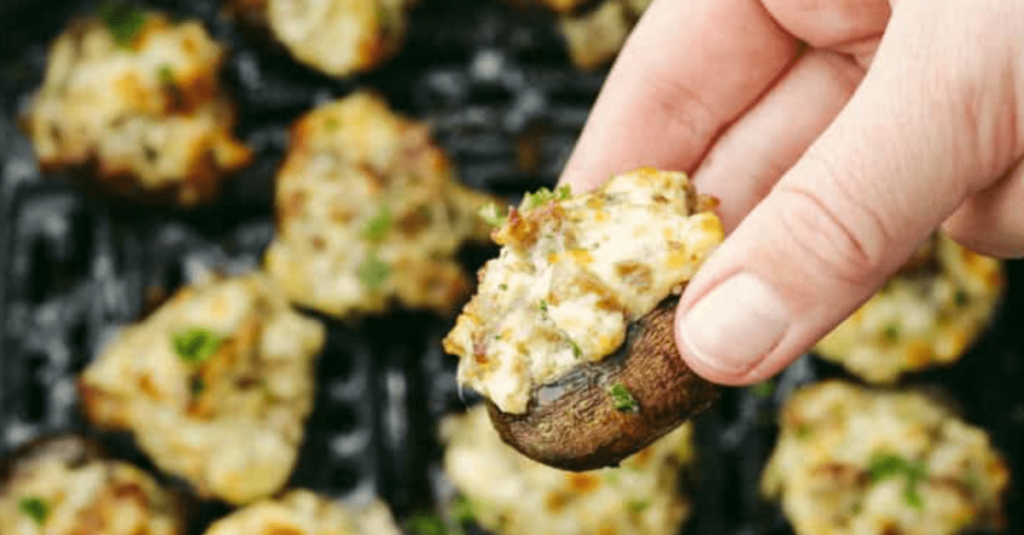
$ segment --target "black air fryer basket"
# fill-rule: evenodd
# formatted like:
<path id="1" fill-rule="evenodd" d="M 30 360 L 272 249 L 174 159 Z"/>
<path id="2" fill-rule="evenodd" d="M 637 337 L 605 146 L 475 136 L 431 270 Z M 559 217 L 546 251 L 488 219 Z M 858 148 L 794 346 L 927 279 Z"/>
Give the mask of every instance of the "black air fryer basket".
<path id="1" fill-rule="evenodd" d="M 234 273 L 256 267 L 272 235 L 272 179 L 286 144 L 286 125 L 317 103 L 364 86 L 379 90 L 397 110 L 428 122 L 465 182 L 515 200 L 525 191 L 554 184 L 605 75 L 572 70 L 551 19 L 543 13 L 516 10 L 497 0 L 425 0 L 413 14 L 408 42 L 400 56 L 381 70 L 360 78 L 340 81 L 321 76 L 259 46 L 218 16 L 219 0 L 149 0 L 149 6 L 203 19 L 216 37 L 232 47 L 226 74 L 239 98 L 241 135 L 258 152 L 257 160 L 213 208 L 186 213 L 133 208 L 86 195 L 59 178 L 39 174 L 28 140 L 16 129 L 17 114 L 40 81 L 47 46 L 73 15 L 96 9 L 91 0 L 0 0 L 0 315 L 0 456 L 42 435 L 74 430 L 101 441 L 117 456 L 153 468 L 125 436 L 100 434 L 86 425 L 78 410 L 73 380 L 117 328 L 132 320 L 208 268 Z M 454 383 L 455 358 L 443 354 L 439 342 L 453 321 L 424 313 L 400 312 L 347 325 L 322 318 L 329 327 L 328 343 L 318 365 L 316 406 L 292 483 L 342 498 L 380 493 L 401 520 L 440 507 L 443 483 L 438 476 L 441 451 L 434 434 L 441 416 L 464 408 Z M 697 506 L 682 533 L 697 535 L 792 533 L 776 508 L 758 499 L 758 480 L 775 439 L 777 406 L 797 385 L 842 374 L 837 368 L 805 356 L 776 379 L 774 389 L 730 389 L 715 407 L 696 421 L 700 463 L 689 490 Z M 914 376 L 910 382 L 944 388 L 962 408 L 967 420 L 985 428 L 1010 462 L 1014 477 L 1007 507 L 1010 534 L 1024 531 L 1024 263 L 1010 262 L 1009 292 L 993 327 L 958 365 Z M 202 504 L 194 522 L 193 534 L 227 510 L 222 504 Z M 494 250 L 468 251 L 463 261 L 475 270 Z"/>

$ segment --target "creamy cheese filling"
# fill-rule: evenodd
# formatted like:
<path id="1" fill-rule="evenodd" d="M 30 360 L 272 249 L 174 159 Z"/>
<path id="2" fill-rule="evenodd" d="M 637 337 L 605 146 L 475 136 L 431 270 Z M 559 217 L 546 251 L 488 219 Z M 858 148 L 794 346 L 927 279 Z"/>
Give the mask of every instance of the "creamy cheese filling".
<path id="1" fill-rule="evenodd" d="M 834 380 L 809 386 L 795 393 L 781 412 L 781 435 L 764 474 L 763 489 L 768 496 L 779 498 L 797 534 L 832 534 L 897 533 L 912 535 L 956 534 L 968 527 L 998 527 L 1003 508 L 1002 499 L 1009 482 L 1008 467 L 983 430 L 963 422 L 950 411 L 921 393 L 874 390 Z"/>
<path id="2" fill-rule="evenodd" d="M 891 383 L 905 373 L 953 362 L 960 358 L 990 321 L 1003 294 L 1004 284 L 1003 266 L 999 260 L 971 252 L 939 232 L 915 256 L 913 269 L 906 269 L 889 280 L 885 286 L 841 324 L 818 343 L 815 349 L 825 359 L 837 362 L 865 380 L 875 383 Z"/>
<path id="3" fill-rule="evenodd" d="M 492 235 L 502 247 L 499 257 L 489 262 L 481 272 L 478 291 L 444 342 L 447 351 L 460 356 L 458 381 L 485 396 L 507 413 L 525 413 L 533 387 L 551 382 L 582 363 L 599 361 L 614 352 L 624 341 L 628 325 L 654 309 L 662 300 L 679 291 L 723 238 L 722 224 L 710 208 L 711 200 L 697 196 L 684 173 L 643 169 L 611 178 L 601 189 L 574 197 L 556 194 L 554 199 L 527 198 Z"/>
<path id="4" fill-rule="evenodd" d="M 621 468 L 610 468 L 578 473 L 559 470 L 528 459 L 503 442 L 491 424 L 485 407 L 478 405 L 463 415 L 449 416 L 442 422 L 441 430 L 446 446 L 444 460 L 445 473 L 461 494 L 469 514 L 477 524 L 498 535 L 615 535 L 619 534 L 676 535 L 690 513 L 689 498 L 679 490 L 680 469 L 695 459 L 691 425 L 686 423 L 622 462 Z"/>

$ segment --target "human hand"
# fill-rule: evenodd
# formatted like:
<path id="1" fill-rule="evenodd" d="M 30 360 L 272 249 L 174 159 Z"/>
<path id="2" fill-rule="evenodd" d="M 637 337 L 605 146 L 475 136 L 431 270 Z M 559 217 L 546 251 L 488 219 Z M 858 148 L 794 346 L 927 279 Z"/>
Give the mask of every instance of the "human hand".
<path id="1" fill-rule="evenodd" d="M 699 190 L 722 199 L 720 214 L 730 235 L 685 290 L 677 312 L 676 339 L 682 355 L 692 369 L 715 383 L 747 385 L 777 373 L 867 300 L 938 226 L 977 252 L 1002 257 L 1024 256 L 1024 1 L 1010 0 L 655 0 L 622 50 L 561 179 L 575 190 L 590 189 L 612 174 L 643 166 L 690 171 Z"/>

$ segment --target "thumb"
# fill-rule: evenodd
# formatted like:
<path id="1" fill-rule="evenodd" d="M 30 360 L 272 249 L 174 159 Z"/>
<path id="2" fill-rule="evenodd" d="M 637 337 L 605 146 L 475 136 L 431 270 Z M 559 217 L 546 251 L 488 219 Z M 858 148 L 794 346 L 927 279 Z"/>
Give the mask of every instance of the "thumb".
<path id="1" fill-rule="evenodd" d="M 716 383 L 737 385 L 753 383 L 772 375 L 803 353 L 865 301 L 966 198 L 997 178 L 1019 153 L 1024 113 L 1015 102 L 1022 76 L 1012 59 L 1014 45 L 992 43 L 993 35 L 971 35 L 973 29 L 1007 27 L 1004 20 L 978 20 L 978 13 L 965 14 L 962 2 L 922 2 L 903 0 L 893 14 L 889 29 L 862 84 L 835 121 L 711 257 L 688 286 L 679 304 L 676 329 L 677 343 L 684 359 L 695 372 Z M 937 28 L 956 29 L 961 35 L 938 34 Z M 1001 48 L 1006 54 L 991 54 Z"/>

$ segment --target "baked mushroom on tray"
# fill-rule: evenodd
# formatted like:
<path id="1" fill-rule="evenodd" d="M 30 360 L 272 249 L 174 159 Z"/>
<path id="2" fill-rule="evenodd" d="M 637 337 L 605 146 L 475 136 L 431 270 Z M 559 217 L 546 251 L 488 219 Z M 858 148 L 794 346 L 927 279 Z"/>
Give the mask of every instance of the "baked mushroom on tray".
<path id="1" fill-rule="evenodd" d="M 704 409 L 717 397 L 717 389 L 688 369 L 677 354 L 671 319 L 682 288 L 723 238 L 722 224 L 712 210 L 715 200 L 697 194 L 684 173 L 642 169 L 613 177 L 598 190 L 574 196 L 565 187 L 528 195 L 505 216 L 493 209 L 489 215 L 497 227 L 492 237 L 503 249 L 480 270 L 478 289 L 443 342 L 446 351 L 459 357 L 457 380 L 486 398 L 502 438 L 533 459 L 565 469 L 588 470 L 617 463 Z"/>
<path id="2" fill-rule="evenodd" d="M 266 254 L 266 269 L 294 303 L 339 318 L 386 312 L 395 305 L 447 314 L 460 305 L 471 289 L 471 280 L 455 257 L 465 242 L 486 242 L 489 228 L 477 215 L 480 209 L 495 198 L 472 190 L 458 181 L 447 157 L 435 144 L 427 127 L 392 111 L 381 97 L 367 91 L 319 106 L 298 120 L 292 127 L 289 151 L 277 177 L 275 205 L 278 231 Z"/>
<path id="3" fill-rule="evenodd" d="M 107 429 L 130 431 L 140 447 L 162 471 L 186 479 L 201 497 L 216 497 L 232 504 L 244 504 L 277 493 L 288 479 L 295 464 L 306 420 L 313 406 L 314 360 L 325 342 L 324 326 L 291 310 L 283 294 L 264 274 L 255 274 L 219 279 L 181 289 L 149 317 L 123 330 L 84 371 L 80 379 L 80 392 L 89 421 Z"/>
<path id="4" fill-rule="evenodd" d="M 442 439 L 445 443 L 444 472 L 457 489 L 474 522 L 496 535 L 615 535 L 619 534 L 676 535 L 690 514 L 691 504 L 679 485 L 682 472 L 695 458 L 692 440 L 692 426 L 686 423 L 621 463 L 621 467 L 585 472 L 565 472 L 533 461 L 521 455 L 502 441 L 491 425 L 485 407 L 477 405 L 464 414 L 448 416 L 441 424 Z"/>
<path id="5" fill-rule="evenodd" d="M 778 500 L 797 534 L 953 535 L 971 529 L 999 529 L 1003 524 L 1004 500 L 1010 477 L 1008 466 L 983 429 L 968 424 L 935 400 L 919 392 L 877 390 L 833 380 L 798 389 L 782 409 L 780 437 L 764 473 L 762 489 L 767 496 Z"/>
<path id="6" fill-rule="evenodd" d="M 534 3 L 552 11 L 555 17 L 571 62 L 578 69 L 586 71 L 598 69 L 605 66 L 615 59 L 636 24 L 653 0 L 507 0 L 519 4 Z"/>
<path id="7" fill-rule="evenodd" d="M 344 505 L 305 489 L 290 490 L 279 498 L 262 500 L 234 512 L 216 521 L 205 531 L 205 535 L 402 535 L 388 508 L 379 498 L 364 506 Z"/>
<path id="8" fill-rule="evenodd" d="M 184 535 L 183 503 L 179 496 L 164 489 L 146 472 L 125 462 L 103 458 L 97 447 L 79 436 L 61 435 L 44 438 L 12 454 L 0 471 L 0 534 L 10 535 Z"/>
<path id="9" fill-rule="evenodd" d="M 972 252 L 941 233 L 935 233 L 884 287 L 816 345 L 815 352 L 823 358 L 841 365 L 855 375 L 871 383 L 884 384 L 893 383 L 904 374 L 953 363 L 959 359 L 992 321 L 1004 291 L 1004 270 L 1001 261 Z"/>
<path id="10" fill-rule="evenodd" d="M 308 67 L 334 77 L 342 77 L 370 71 L 396 55 L 404 43 L 406 35 L 408 12 L 420 0 L 225 0 L 229 13 L 246 24 L 261 30 L 284 47 L 294 59 Z"/>
<path id="11" fill-rule="evenodd" d="M 561 15 L 559 22 L 560 30 L 565 40 L 570 59 L 577 68 L 585 70 L 592 70 L 606 65 L 616 57 L 626 41 L 634 26 L 652 0 L 604 0 L 601 4 L 591 10 L 575 15 Z"/>
<path id="12" fill-rule="evenodd" d="M 41 168 L 45 171 L 65 170 L 98 190 L 140 200 L 159 200 L 190 207 L 215 199 L 223 181 L 252 161 L 252 151 L 232 134 L 237 112 L 219 78 L 225 52 L 197 20 L 173 21 L 167 15 L 128 4 L 109 4 L 97 15 L 74 20 L 52 44 L 42 85 L 34 96 L 25 121 Z"/>

